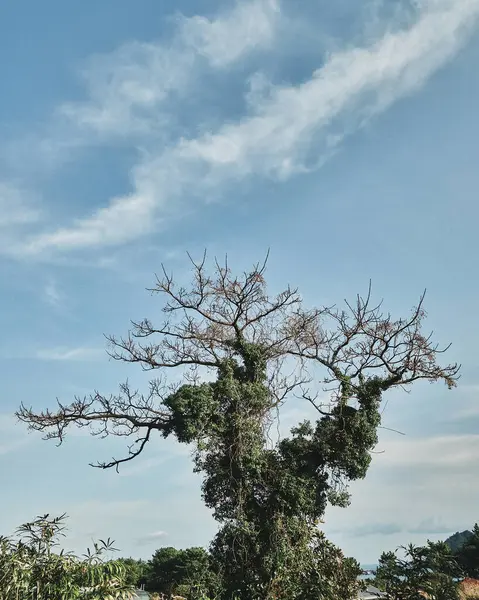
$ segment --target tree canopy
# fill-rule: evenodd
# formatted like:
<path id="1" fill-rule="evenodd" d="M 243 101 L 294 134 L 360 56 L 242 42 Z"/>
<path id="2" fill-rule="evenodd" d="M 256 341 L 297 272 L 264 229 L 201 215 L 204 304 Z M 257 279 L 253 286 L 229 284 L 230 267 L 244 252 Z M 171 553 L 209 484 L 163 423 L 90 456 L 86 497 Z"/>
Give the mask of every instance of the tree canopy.
<path id="1" fill-rule="evenodd" d="M 408 318 L 395 319 L 371 301 L 371 292 L 340 308 L 333 306 L 306 308 L 297 290 L 289 287 L 275 296 L 267 293 L 265 277 L 266 262 L 236 278 L 227 263 L 216 262 L 209 274 L 205 256 L 201 262 L 192 262 L 193 279 L 190 288 L 178 286 L 164 268 L 152 291 L 163 298 L 164 320 L 156 324 L 148 319 L 135 321 L 126 337 L 109 337 L 111 357 L 156 372 L 146 393 L 121 384 L 119 394 L 105 395 L 97 393 L 39 412 L 22 405 L 17 416 L 32 428 L 61 443 L 69 426 L 90 427 L 94 435 L 132 436 L 133 440 L 125 456 L 98 463 L 101 468 L 117 467 L 141 454 L 155 431 L 194 446 L 194 469 L 203 474 L 202 496 L 221 528 L 211 543 L 211 565 L 219 580 L 218 597 L 224 599 L 270 600 L 274 598 L 348 600 L 354 592 L 359 565 L 328 542 L 317 526 L 328 503 L 344 506 L 348 503 L 347 483 L 366 476 L 381 420 L 380 408 L 384 393 L 395 387 L 406 388 L 418 380 L 443 381 L 450 388 L 455 385 L 459 368 L 455 364 L 440 366 L 438 356 L 448 348 L 440 348 L 422 331 L 424 295 Z M 317 411 L 317 421 L 304 421 L 292 429 L 290 435 L 273 444 L 267 432 L 288 397 L 309 402 Z M 166 373 L 178 369 L 184 380 L 173 386 Z M 328 401 L 320 400 L 327 391 Z"/>
<path id="2" fill-rule="evenodd" d="M 139 560 L 129 557 L 127 558 L 123 557 L 117 559 L 117 563 L 121 564 L 124 570 L 125 574 L 124 578 L 126 583 L 134 587 L 139 587 L 147 583 L 148 571 L 148 564 L 146 561 L 139 559 Z"/>
<path id="3" fill-rule="evenodd" d="M 207 551 L 200 547 L 193 547 L 181 550 L 171 547 L 163 547 L 156 551 L 148 563 L 146 582 L 146 590 L 161 593 L 168 595 L 177 594 L 191 598 L 200 596 L 205 593 L 209 593 L 215 587 L 214 574 L 211 570 L 210 557 Z"/>
<path id="4" fill-rule="evenodd" d="M 455 552 L 461 549 L 468 540 L 473 535 L 471 531 L 465 530 L 461 532 L 457 532 L 446 539 L 445 542 L 448 545 L 452 552 Z"/>
<path id="5" fill-rule="evenodd" d="M 479 579 L 479 526 L 476 522 L 472 531 L 461 546 L 454 553 L 458 563 L 468 577 L 476 579 Z"/>

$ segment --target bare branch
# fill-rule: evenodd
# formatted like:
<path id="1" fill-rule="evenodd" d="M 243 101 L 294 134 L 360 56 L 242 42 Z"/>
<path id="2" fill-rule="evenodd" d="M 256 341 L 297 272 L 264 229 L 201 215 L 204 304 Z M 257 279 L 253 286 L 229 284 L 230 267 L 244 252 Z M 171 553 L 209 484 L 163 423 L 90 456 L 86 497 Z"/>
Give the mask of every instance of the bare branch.
<path id="1" fill-rule="evenodd" d="M 337 403 L 354 402 L 364 383 L 375 377 L 382 391 L 399 386 L 404 390 L 416 380 L 443 381 L 450 387 L 456 385 L 459 369 L 456 363 L 441 367 L 437 358 L 450 347 L 442 348 L 432 342 L 432 334 L 422 334 L 422 322 L 426 315 L 423 307 L 425 292 L 408 319 L 396 319 L 382 312 L 382 302 L 373 305 L 371 282 L 365 297 L 358 295 L 354 303 L 346 301 L 344 311 L 335 306 L 305 309 L 297 289 L 288 287 L 274 296 L 267 293 L 265 278 L 268 256 L 239 277 L 233 275 L 226 257 L 223 263 L 215 259 L 212 273 L 207 272 L 206 252 L 198 263 L 188 254 L 192 267 L 192 282 L 189 288 L 178 286 L 163 265 L 154 287 L 149 291 L 164 298 L 163 320 L 156 324 L 146 318 L 132 322 L 132 330 L 124 337 L 107 336 L 109 356 L 116 360 L 140 365 L 143 370 L 154 370 L 162 374 L 178 370 L 185 384 L 198 384 L 198 369 L 218 371 L 229 360 L 240 366 L 246 364 L 252 345 L 260 350 L 266 369 L 271 411 L 278 409 L 287 398 L 297 393 L 313 405 L 321 416 L 328 416 Z M 145 396 L 123 384 L 118 395 L 105 396 L 96 392 L 87 398 L 76 398 L 70 406 L 59 403 L 55 411 L 46 410 L 39 413 L 22 405 L 16 415 L 32 429 L 45 433 L 45 439 L 56 439 L 61 445 L 68 426 L 89 427 L 93 435 L 137 436 L 126 457 L 98 465 L 107 468 L 131 460 L 143 451 L 153 431 L 166 432 L 170 426 L 172 415 L 164 400 L 175 391 L 160 378 L 152 381 Z M 327 409 L 317 401 L 319 397 L 307 387 L 318 389 L 318 384 L 329 392 L 331 402 Z"/>
<path id="2" fill-rule="evenodd" d="M 62 444 L 66 436 L 67 428 L 72 424 L 80 428 L 89 427 L 91 435 L 103 437 L 109 436 L 128 437 L 146 428 L 148 435 L 139 437 L 130 447 L 128 459 L 115 460 L 110 463 L 98 463 L 100 467 L 114 466 L 139 455 L 144 448 L 153 430 L 164 432 L 171 422 L 171 413 L 161 403 L 171 389 L 163 385 L 157 380 L 152 380 L 148 394 L 144 395 L 130 389 L 128 382 L 120 385 L 120 394 L 107 397 L 96 392 L 90 396 L 82 399 L 77 397 L 71 405 L 64 405 L 57 400 L 57 411 L 45 410 L 38 413 L 22 404 L 16 414 L 19 420 L 28 424 L 29 429 L 46 433 L 43 439 L 57 439 L 57 446 Z M 139 444 L 139 448 L 132 453 L 131 448 Z"/>
<path id="3" fill-rule="evenodd" d="M 442 348 L 431 342 L 432 334 L 424 336 L 421 331 L 422 322 L 427 313 L 423 310 L 424 292 L 409 319 L 393 320 L 390 314 L 384 315 L 381 311 L 381 303 L 374 307 L 370 307 L 371 288 L 364 300 L 359 295 L 355 306 L 345 302 L 349 311 L 340 311 L 334 307 L 326 309 L 312 319 L 307 312 L 301 315 L 303 332 L 297 339 L 296 347 L 290 352 L 306 362 L 315 361 L 328 370 L 331 376 L 325 376 L 324 383 L 328 384 L 334 382 L 341 386 L 345 381 L 357 385 L 362 377 L 375 376 L 382 380 L 383 390 L 396 386 L 406 386 L 419 379 L 424 379 L 432 382 L 442 380 L 450 387 L 455 387 L 460 367 L 456 364 L 451 364 L 444 367 L 439 366 L 436 361 L 438 356 L 448 350 L 449 346 Z M 328 320 L 335 326 L 328 331 L 324 325 Z"/>

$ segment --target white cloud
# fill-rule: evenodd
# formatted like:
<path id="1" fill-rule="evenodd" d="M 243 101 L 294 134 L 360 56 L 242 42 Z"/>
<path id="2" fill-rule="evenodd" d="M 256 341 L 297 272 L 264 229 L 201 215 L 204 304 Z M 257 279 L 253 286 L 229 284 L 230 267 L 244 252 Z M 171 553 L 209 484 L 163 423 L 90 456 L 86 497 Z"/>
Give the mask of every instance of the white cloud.
<path id="1" fill-rule="evenodd" d="M 0 444 L 0 456 L 10 454 L 29 444 L 30 440 L 25 438 L 18 439 L 18 436 L 16 439 L 9 441 L 2 440 Z"/>
<path id="2" fill-rule="evenodd" d="M 148 458 L 139 457 L 130 463 L 121 466 L 118 473 L 119 477 L 128 477 L 137 476 L 151 470 L 162 466 L 169 461 L 182 457 L 186 457 L 191 454 L 192 448 L 183 444 L 180 444 L 173 439 L 167 440 L 161 439 L 162 452 L 161 456 L 156 455 L 151 457 L 147 455 L 151 450 L 152 443 L 145 450 L 145 455 Z"/>
<path id="3" fill-rule="evenodd" d="M 326 513 L 325 532 L 349 554 L 359 557 L 366 563 L 375 562 L 383 550 L 389 550 L 408 543 L 423 544 L 428 539 L 443 539 L 455 531 L 471 527 L 477 520 L 477 505 L 479 501 L 479 482 L 477 464 L 477 454 L 479 450 L 479 435 L 439 436 L 421 439 L 395 436 L 387 433 L 376 450 L 385 452 L 373 456 L 373 461 L 365 480 L 356 482 L 351 486 L 352 500 L 349 509 L 329 508 Z M 367 541 L 350 534 L 368 532 Z"/>
<path id="4" fill-rule="evenodd" d="M 239 1 L 236 5 L 235 10 L 212 21 L 203 17 L 198 16 L 184 20 L 182 30 L 182 37 L 198 54 L 205 56 L 213 67 L 224 67 L 237 60 L 247 51 L 254 49 L 260 46 L 268 46 L 273 40 L 280 10 L 277 0 L 257 0 L 244 3 Z"/>
<path id="5" fill-rule="evenodd" d="M 120 137 L 134 134 L 149 135 L 157 133 L 162 122 L 160 106 L 170 94 L 183 88 L 188 82 L 188 75 L 193 66 L 194 56 L 166 48 L 161 45 L 135 42 L 124 46 L 112 54 L 94 57 L 83 71 L 82 75 L 89 93 L 89 100 L 85 102 L 72 102 L 61 105 L 58 109 L 58 115 L 67 119 L 73 127 L 86 130 L 89 135 L 93 133 L 100 137 Z M 84 143 L 90 143 L 96 140 L 86 137 Z M 151 115 L 152 110 L 157 113 L 154 119 Z"/>
<path id="6" fill-rule="evenodd" d="M 4 413 L 0 413 L 0 457 L 5 455 L 10 454 L 31 443 L 32 438 L 26 435 L 18 421 L 14 415 Z"/>
<path id="7" fill-rule="evenodd" d="M 87 519 L 93 513 L 99 520 L 106 517 L 110 519 L 117 518 L 125 518 L 136 515 L 140 512 L 152 508 L 151 503 L 145 500 L 122 500 L 105 502 L 96 500 L 90 500 L 71 507 L 68 514 L 74 519 L 81 523 L 83 519 Z"/>
<path id="8" fill-rule="evenodd" d="M 239 0 L 231 8 L 210 19 L 198 16 L 187 18 L 180 15 L 174 21 L 176 28 L 171 38 L 150 42 L 135 41 L 126 43 L 110 53 L 92 55 L 85 63 L 79 74 L 87 93 L 87 100 L 61 102 L 57 107 L 49 123 L 18 139 L 8 140 L 0 146 L 0 161 L 18 175 L 43 178 L 74 158 L 87 147 L 99 144 L 124 143 L 139 147 L 152 140 L 157 145 L 168 140 L 172 124 L 177 122 L 177 115 L 173 114 L 178 99 L 191 97 L 195 83 L 201 83 L 205 69 L 224 69 L 259 49 L 269 47 L 276 34 L 280 13 L 276 0 Z"/>
<path id="9" fill-rule="evenodd" d="M 180 548 L 196 545 L 206 544 L 216 529 L 209 512 L 204 506 L 200 498 L 201 492 L 198 484 L 191 475 L 188 483 L 182 487 L 178 495 L 160 491 L 155 498 L 145 499 L 112 500 L 113 495 L 103 495 L 101 499 L 89 500 L 70 505 L 63 500 L 58 506 L 48 507 L 50 514 L 60 514 L 66 511 L 68 516 L 67 524 L 69 532 L 65 541 L 65 548 L 72 549 L 76 552 L 83 552 L 86 546 L 91 544 L 91 539 L 105 538 L 110 535 L 115 541 L 115 547 L 120 549 L 120 556 L 129 556 L 150 558 L 154 549 L 164 545 L 164 539 L 167 535 L 168 545 Z M 145 498 L 151 494 L 150 486 L 146 483 L 141 495 Z M 114 494 L 117 495 L 120 488 L 116 488 Z"/>
<path id="10" fill-rule="evenodd" d="M 40 211 L 34 206 L 31 200 L 25 192 L 12 184 L 0 181 L 0 229 L 29 224 L 34 223 L 40 219 L 41 215 Z"/>
<path id="11" fill-rule="evenodd" d="M 145 535 L 138 538 L 137 539 L 136 541 L 138 545 L 149 544 L 163 539 L 167 534 L 166 532 L 159 530 L 161 531 L 156 531 Z"/>
<path id="12" fill-rule="evenodd" d="M 438 2 L 423 13 L 418 21 L 408 29 L 384 35 L 380 40 L 370 46 L 336 53 L 302 85 L 270 88 L 265 98 L 257 101 L 255 114 L 239 123 L 225 126 L 217 133 L 181 143 L 180 154 L 188 159 L 201 161 L 222 178 L 233 173 L 242 176 L 253 173 L 284 177 L 300 170 L 318 133 L 328 133 L 328 128 L 347 113 L 356 110 L 363 117 L 373 115 L 421 85 L 440 67 L 455 54 L 466 39 L 466 35 L 479 15 L 479 2 L 475 0 Z"/>
<path id="13" fill-rule="evenodd" d="M 49 304 L 54 307 L 58 307 L 62 305 L 64 300 L 64 295 L 59 289 L 57 284 L 54 280 L 50 280 L 44 287 L 44 295 L 45 301 Z"/>
<path id="14" fill-rule="evenodd" d="M 464 421 L 468 419 L 479 418 L 479 384 L 472 384 L 470 385 L 460 385 L 458 390 L 461 394 L 459 397 L 459 401 L 457 405 L 457 409 L 451 417 L 451 421 Z"/>
<path id="15" fill-rule="evenodd" d="M 439 518 L 430 517 L 423 520 L 416 525 L 410 528 L 410 533 L 437 534 L 447 534 L 454 530 L 454 527 L 451 527 L 451 525 L 445 525 Z"/>
<path id="16" fill-rule="evenodd" d="M 420 439 L 408 439 L 406 435 L 400 439 L 390 440 L 386 443 L 380 443 L 375 451 L 384 452 L 376 457 L 377 466 L 390 468 L 397 467 L 422 467 L 439 468 L 444 470 L 448 468 L 467 469 L 476 464 L 479 447 L 479 435 L 455 435 L 435 437 Z"/>
<path id="17" fill-rule="evenodd" d="M 61 348 L 47 348 L 38 350 L 35 354 L 35 357 L 40 360 L 53 361 L 86 361 L 95 360 L 105 355 L 105 350 L 98 348 L 81 347 L 71 348 L 59 347 Z"/>
<path id="18" fill-rule="evenodd" d="M 29 245 L 26 251 L 36 253 L 50 248 L 67 249 L 116 244 L 130 240 L 149 233 L 154 226 L 153 214 L 158 202 L 157 194 L 152 194 L 145 189 L 144 193 L 137 193 L 114 199 L 109 206 L 96 211 L 92 217 L 77 220 L 73 227 L 60 229 L 55 232 L 37 237 Z"/>
<path id="19" fill-rule="evenodd" d="M 252 175 L 267 177 L 287 178 L 306 169 L 318 168 L 347 134 L 396 101 L 417 89 L 454 56 L 466 41 L 479 17 L 479 0 L 432 0 L 420 2 L 417 20 L 404 29 L 388 33 L 368 46 L 333 53 L 310 79 L 299 85 L 281 85 L 263 84 L 249 96 L 250 113 L 239 121 L 222 125 L 216 131 L 188 139 L 182 139 L 160 151 L 147 153 L 132 171 L 132 193 L 116 198 L 91 216 L 76 220 L 73 225 L 37 235 L 18 251 L 32 256 L 42 252 L 118 244 L 136 239 L 157 229 L 161 220 L 185 201 L 186 191 L 190 201 L 222 191 L 227 185 Z M 130 122 L 135 108 L 155 105 L 177 83 L 162 77 L 165 58 L 160 52 L 142 47 L 140 55 L 153 53 L 157 58 L 136 60 L 132 54 L 126 66 L 113 69 L 117 77 L 106 77 L 103 71 L 91 89 L 93 101 L 87 106 L 78 105 L 70 116 L 82 120 L 81 110 L 94 110 L 99 120 L 94 126 L 99 130 Z M 183 24 L 183 35 L 190 39 L 197 52 L 206 55 L 212 66 L 222 66 L 264 39 L 271 40 L 272 23 L 278 11 L 275 2 L 256 2 L 254 27 L 243 5 L 238 4 L 233 14 L 211 22 L 197 17 Z M 230 55 L 221 55 L 221 49 L 231 37 Z M 156 117 L 149 115 L 147 123 L 154 129 Z M 114 108 L 118 100 L 122 109 Z M 162 67 L 154 66 L 159 59 Z"/>
<path id="20" fill-rule="evenodd" d="M 110 54 L 93 57 L 81 74 L 88 88 L 90 99 L 86 102 L 66 103 L 59 107 L 58 113 L 81 128 L 86 128 L 100 136 L 122 136 L 136 134 L 147 136 L 159 135 L 171 116 L 165 116 L 163 104 L 173 95 L 182 94 L 201 71 L 197 62 L 202 56 L 212 68 L 225 68 L 252 51 L 270 44 L 274 36 L 279 9 L 276 0 L 251 0 L 247 2 L 238 1 L 232 10 L 227 11 L 212 19 L 196 16 L 190 18 L 178 17 L 178 32 L 169 43 L 129 43 Z"/>

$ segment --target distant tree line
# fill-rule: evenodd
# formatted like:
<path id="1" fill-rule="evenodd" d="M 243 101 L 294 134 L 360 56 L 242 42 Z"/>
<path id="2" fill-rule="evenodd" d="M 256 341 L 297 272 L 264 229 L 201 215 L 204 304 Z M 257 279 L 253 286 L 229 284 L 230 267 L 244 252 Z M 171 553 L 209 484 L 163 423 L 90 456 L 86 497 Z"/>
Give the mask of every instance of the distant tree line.
<path id="1" fill-rule="evenodd" d="M 202 597 L 215 591 L 215 576 L 211 568 L 209 554 L 203 547 L 193 547 L 185 549 L 177 549 L 173 547 L 163 547 L 155 551 L 151 559 L 147 561 L 130 558 L 123 558 L 119 559 L 127 572 L 126 581 L 138 588 L 144 587 L 147 591 L 162 594 L 168 597 L 175 595 L 185 596 L 189 598 Z"/>
<path id="2" fill-rule="evenodd" d="M 466 578 L 479 579 L 479 525 L 476 524 L 472 530 L 455 534 L 443 542 L 429 542 L 424 546 L 409 545 L 400 548 L 395 552 L 386 552 L 381 555 L 374 582 L 378 587 L 389 594 L 392 600 L 418 600 L 424 598 L 424 593 L 436 600 L 454 600 L 459 598 L 458 582 Z M 126 569 L 128 583 L 138 587 L 144 586 L 147 591 L 167 595 L 179 595 L 191 598 L 199 598 L 205 595 L 213 595 L 218 584 L 214 571 L 211 567 L 211 557 L 208 551 L 200 547 L 193 547 L 182 550 L 171 547 L 163 547 L 155 551 L 151 559 L 147 561 L 130 558 L 119 559 Z M 351 558 L 351 570 L 358 564 Z"/>

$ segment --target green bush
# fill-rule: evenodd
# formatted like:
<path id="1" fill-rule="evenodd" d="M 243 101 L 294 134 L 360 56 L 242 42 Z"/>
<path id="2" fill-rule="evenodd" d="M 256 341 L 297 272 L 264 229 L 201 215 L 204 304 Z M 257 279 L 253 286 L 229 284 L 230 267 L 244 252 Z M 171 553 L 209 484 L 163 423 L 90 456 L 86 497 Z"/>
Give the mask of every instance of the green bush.
<path id="1" fill-rule="evenodd" d="M 134 594 L 131 586 L 126 583 L 126 573 L 124 565 L 117 561 L 103 561 L 103 554 L 114 549 L 110 540 L 95 543 L 92 552 L 89 548 L 83 558 L 61 551 L 57 553 L 52 550 L 58 544 L 58 538 L 63 535 L 65 514 L 52 519 L 47 514 L 19 527 L 15 537 L 0 537 L 0 599 L 5 600 L 115 600 L 133 598 Z"/>

